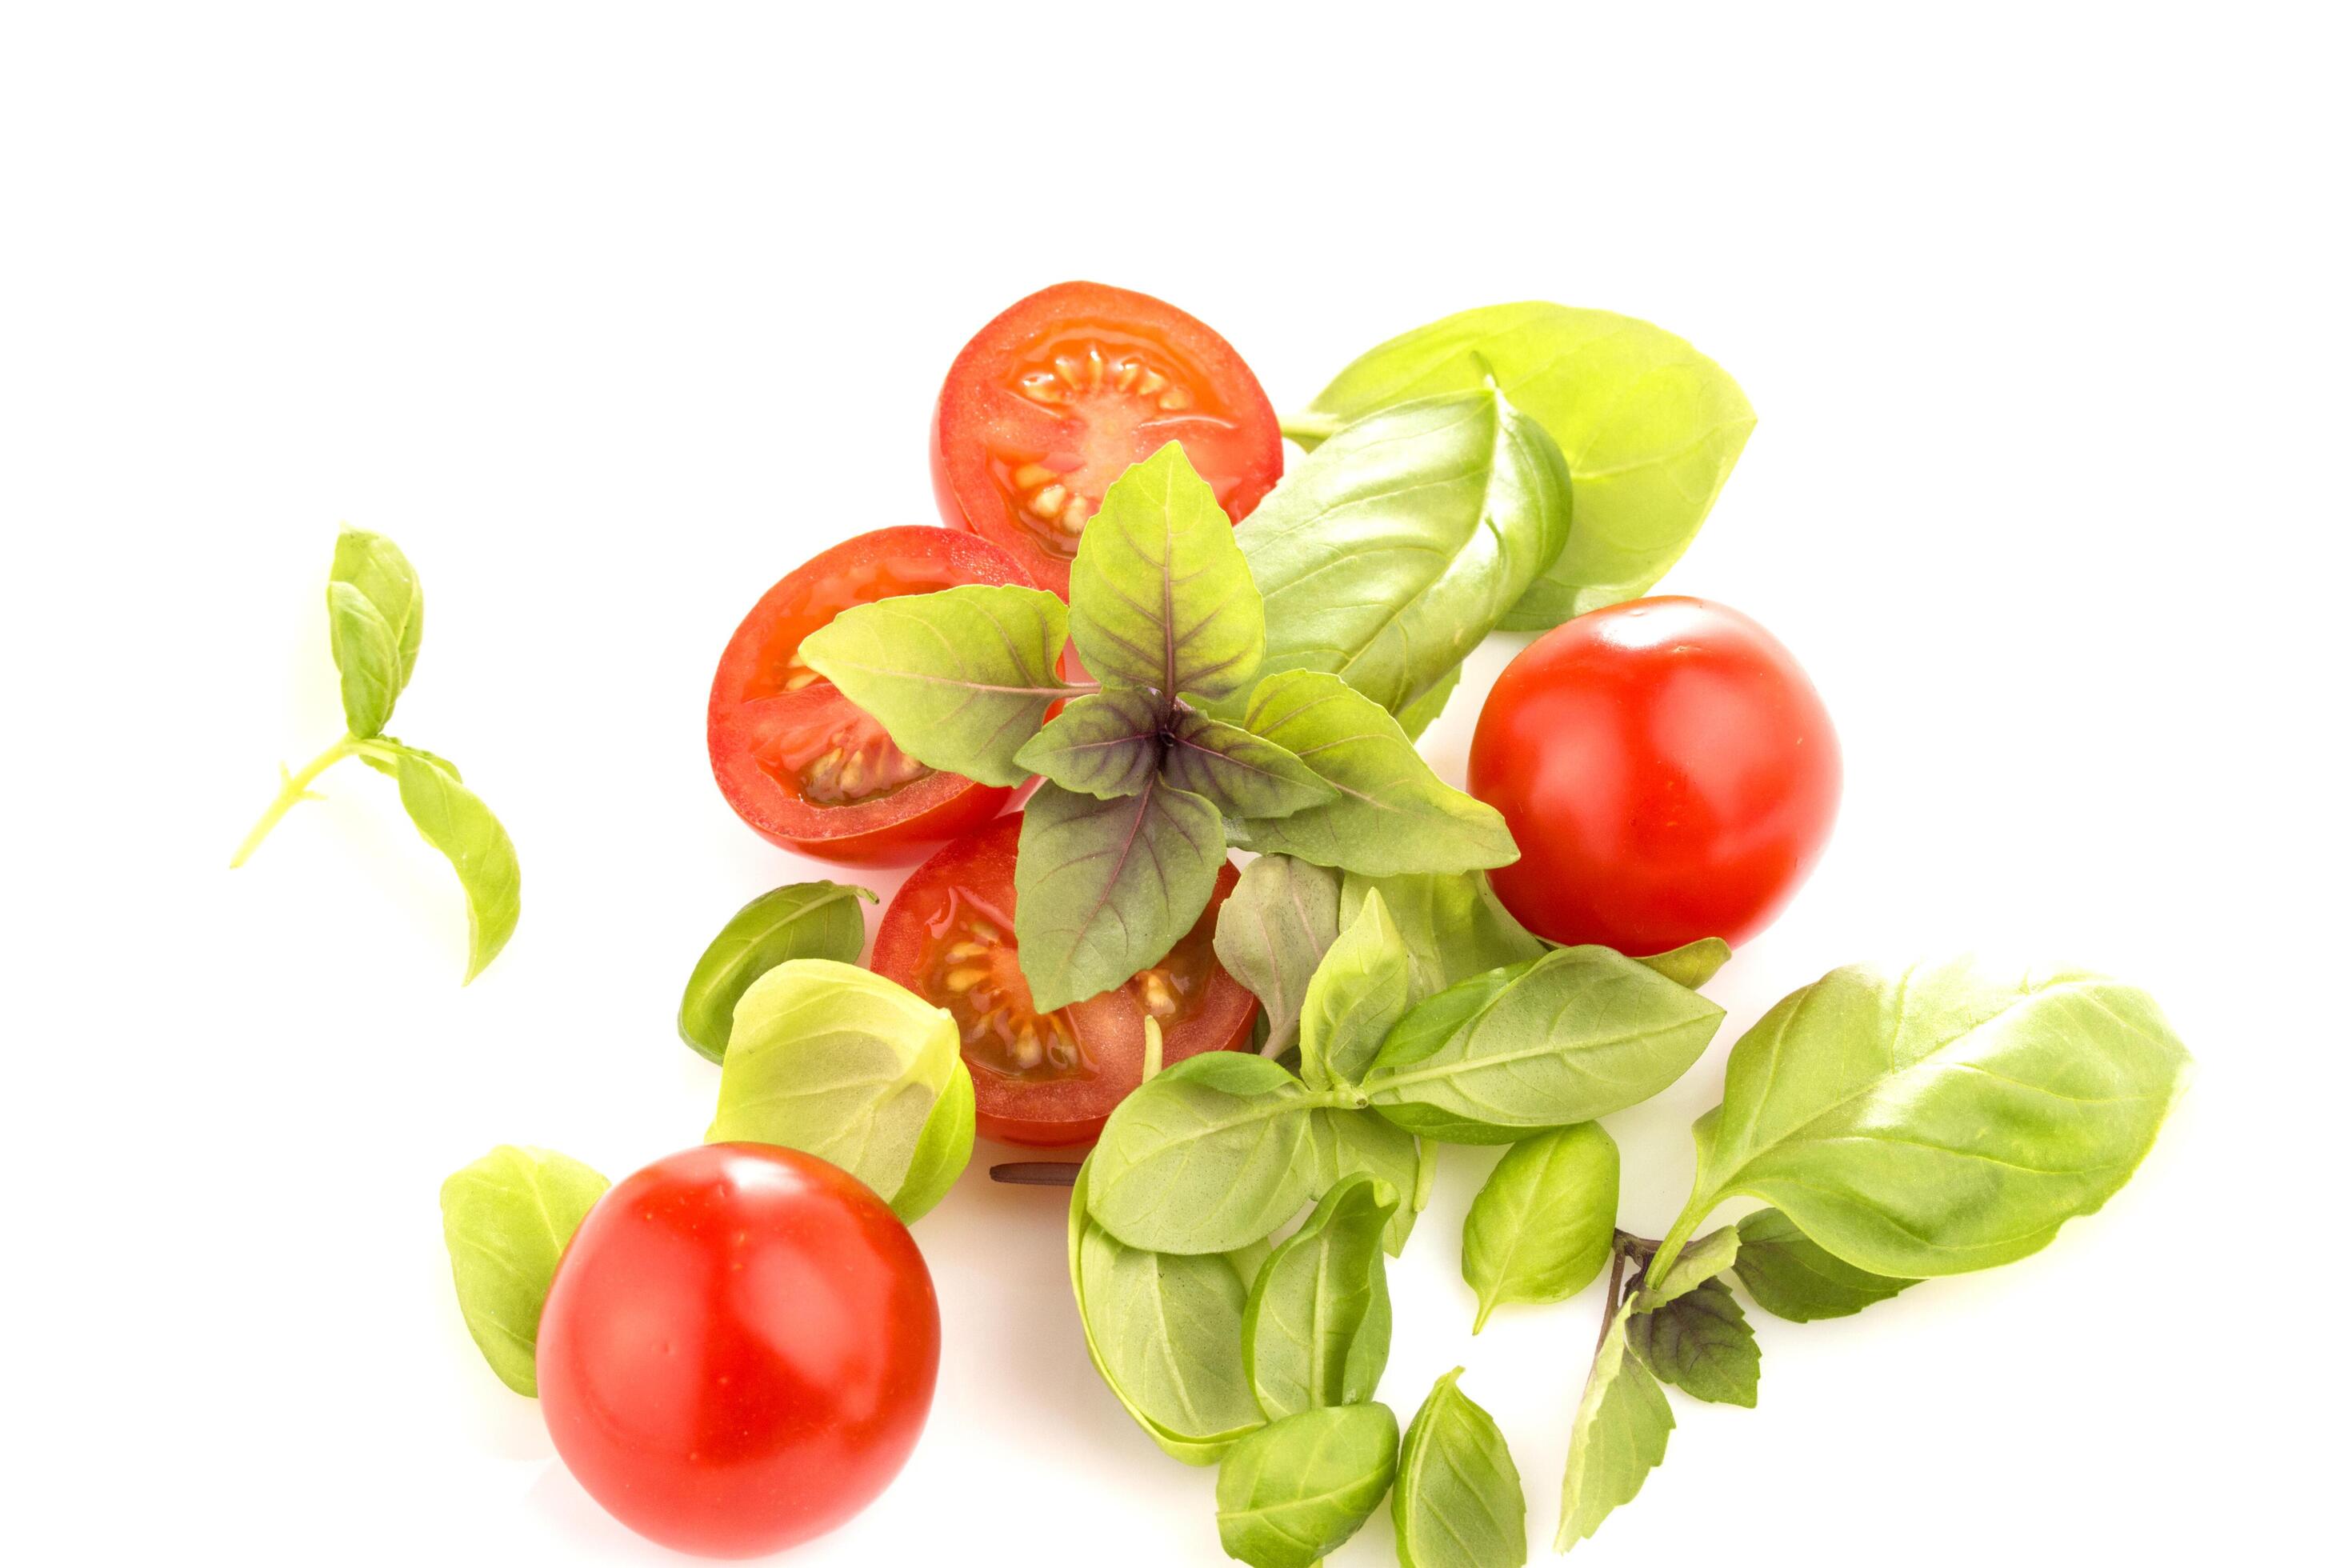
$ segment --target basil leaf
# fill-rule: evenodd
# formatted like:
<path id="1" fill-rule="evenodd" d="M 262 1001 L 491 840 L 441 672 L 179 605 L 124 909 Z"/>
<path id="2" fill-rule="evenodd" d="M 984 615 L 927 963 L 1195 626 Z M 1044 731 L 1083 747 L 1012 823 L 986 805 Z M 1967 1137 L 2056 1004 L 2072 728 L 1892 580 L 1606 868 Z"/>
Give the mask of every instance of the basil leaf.
<path id="1" fill-rule="evenodd" d="M 327 595 L 331 653 L 341 678 L 341 696 L 350 734 L 363 740 L 379 735 L 390 720 L 396 700 L 412 677 L 421 641 L 423 613 L 421 583 L 410 562 L 393 542 L 381 534 L 345 529 L 335 544 Z"/>
<path id="2" fill-rule="evenodd" d="M 1570 1451 L 1563 1482 L 1561 1520 L 1553 1550 L 1564 1553 L 1596 1531 L 1607 1514 L 1637 1496 L 1649 1472 L 1662 1463 L 1675 1423 L 1670 1407 L 1654 1375 L 1635 1358 L 1627 1354 L 1628 1321 L 1634 1310 L 1630 1299 L 1613 1317 L 1591 1367 L 1571 1428 Z"/>
<path id="3" fill-rule="evenodd" d="M 1392 712 L 1405 709 L 1440 684 L 1554 562 L 1570 536 L 1569 472 L 1553 438 L 1491 388 L 1482 385 L 1371 413 L 1315 448 L 1234 532 L 1265 603 L 1265 673 L 1304 668 L 1334 674 Z"/>
<path id="4" fill-rule="evenodd" d="M 1633 1315 L 1627 1324 L 1628 1348 L 1660 1381 L 1704 1401 L 1755 1407 L 1760 1373 L 1760 1353 L 1752 1330 L 1725 1281 L 1710 1278 L 1665 1305 Z"/>
<path id="5" fill-rule="evenodd" d="M 1846 1264 L 1811 1241 L 1778 1210 L 1765 1209 L 1744 1217 L 1738 1224 L 1739 1247 L 1734 1270 L 1756 1304 L 1783 1319 L 1800 1322 L 1849 1316 L 1899 1293 L 1917 1281 L 1875 1275 Z"/>
<path id="6" fill-rule="evenodd" d="M 925 1195 L 910 1187 L 921 1152 L 923 1184 L 943 1191 L 936 1168 L 950 1162 L 960 1171 L 970 1152 L 969 1134 L 946 1147 L 922 1145 L 936 1105 L 952 1089 L 961 1037 L 952 1016 L 885 977 L 849 964 L 818 959 L 797 959 L 780 964 L 756 980 L 738 1005 L 709 1142 L 760 1142 L 801 1150 L 839 1165 L 894 1205 L 905 1194 L 915 1207 Z"/>
<path id="7" fill-rule="evenodd" d="M 1734 1268 L 1740 1242 L 1736 1227 L 1725 1226 L 1697 1239 L 1680 1251 L 1655 1283 L 1645 1283 L 1637 1294 L 1637 1306 L 1643 1311 L 1659 1310 Z"/>
<path id="8" fill-rule="evenodd" d="M 1532 302 L 1482 308 L 1450 316 L 1381 343 L 1345 368 L 1301 415 L 1284 420 L 1284 432 L 1311 448 L 1360 419 L 1409 400 L 1485 386 L 1489 383 L 1552 436 L 1565 458 L 1574 489 L 1574 524 L 1557 561 L 1502 624 L 1507 628 L 1539 629 L 1592 609 L 1640 596 L 1660 579 L 1697 533 L 1754 426 L 1754 411 L 1730 375 L 1683 340 L 1646 322 L 1602 311 Z"/>
<path id="9" fill-rule="evenodd" d="M 1292 752 L 1338 792 L 1338 799 L 1276 819 L 1248 822 L 1241 829 L 1247 848 L 1281 853 L 1376 877 L 1406 872 L 1458 871 L 1510 863 L 1518 854 L 1498 813 L 1439 781 L 1388 712 L 1333 675 L 1296 669 L 1262 680 L 1251 699 L 1244 727 Z"/>
<path id="10" fill-rule="evenodd" d="M 1217 1481 L 1219 1538 L 1229 1556 L 1257 1568 L 1310 1568 L 1353 1536 L 1387 1493 L 1395 1471 L 1399 1443 L 1395 1416 L 1381 1404 L 1363 1404 L 1308 1410 L 1266 1426 L 1237 1441 L 1225 1455 Z"/>
<path id="11" fill-rule="evenodd" d="M 1528 1558 L 1525 1500 L 1520 1479 L 1502 1433 L 1489 1414 L 1458 1390 L 1462 1367 L 1440 1378 L 1404 1433 L 1391 1505 L 1399 1568 L 1522 1568 Z"/>
<path id="12" fill-rule="evenodd" d="M 388 760 L 374 751 L 362 753 L 365 761 L 394 776 L 403 806 L 420 836 L 448 859 L 459 881 L 467 907 L 469 931 L 467 984 L 499 955 L 512 935 L 520 916 L 520 868 L 511 838 L 487 805 L 460 782 L 456 768 L 433 755 L 382 737 L 370 746 L 392 751 Z"/>
<path id="13" fill-rule="evenodd" d="M 1428 1205 L 1435 1150 L 1370 1111 L 1342 1109 L 1318 1109 L 1311 1113 L 1307 1147 L 1315 1175 L 1309 1196 L 1319 1198 L 1353 1175 L 1364 1174 L 1385 1182 L 1402 1196 L 1384 1230 L 1383 1246 L 1390 1256 L 1401 1256 L 1419 1214 Z"/>
<path id="14" fill-rule="evenodd" d="M 1201 796 L 1173 788 L 1154 773 L 1136 795 L 1106 801 L 1048 784 L 1041 785 L 1025 808 L 1016 859 L 1014 921 L 1019 959 L 1037 1012 L 1046 1013 L 1111 989 L 1163 958 L 1205 910 L 1227 857 L 1217 810 Z"/>
<path id="15" fill-rule="evenodd" d="M 2189 1073 L 2188 1054 L 2145 992 L 2078 970 L 1997 971 L 1962 958 L 1887 972 L 1864 966 L 1838 970 L 1779 1003 L 1731 1050 L 1723 1104 L 1696 1123 L 1699 1172 L 1691 1203 L 1667 1240 L 1687 1233 L 1724 1197 L 1743 1193 L 1769 1202 L 1831 1255 L 1875 1275 L 1920 1279 L 1996 1266 L 2040 1250 L 2067 1219 L 2094 1212 L 2124 1184 L 2147 1152 Z"/>
<path id="16" fill-rule="evenodd" d="M 1611 950 L 1583 946 L 1568 948 L 1467 983 L 1420 1005 L 1393 1031 L 1362 1085 L 1375 1110 L 1411 1131 L 1452 1142 L 1508 1142 L 1530 1132 L 1593 1120 L 1645 1100 L 1675 1081 L 1704 1051 L 1723 1016 L 1719 1006 Z"/>
<path id="17" fill-rule="evenodd" d="M 1279 1055 L 1296 1034 L 1307 986 L 1339 931 L 1339 879 L 1335 872 L 1286 855 L 1264 855 L 1247 864 L 1221 910 L 1213 943 L 1218 960 L 1238 982 L 1258 997 L 1268 1033 L 1265 1054 Z"/>
<path id="18" fill-rule="evenodd" d="M 824 958 L 855 964 L 864 949 L 866 929 L 856 900 L 877 901 L 875 894 L 860 886 L 821 880 L 786 885 L 755 898 L 732 915 L 699 957 L 687 983 L 677 1015 L 678 1033 L 687 1045 L 713 1061 L 723 1061 L 738 1002 L 754 980 L 777 964 L 794 958 Z"/>
<path id="19" fill-rule="evenodd" d="M 444 1226 L 460 1310 L 471 1336 L 500 1380 L 519 1394 L 536 1396 L 535 1348 L 541 1312 L 559 1259 L 572 1233 L 609 1184 L 602 1175 L 576 1160 L 544 1150 L 501 1146 L 447 1178 L 439 1194 Z"/>
<path id="20" fill-rule="evenodd" d="M 1730 946 L 1720 938 L 1703 938 L 1662 953 L 1643 957 L 1637 961 L 1687 988 L 1696 990 L 1716 975 L 1733 954 Z"/>
<path id="21" fill-rule="evenodd" d="M 1038 773 L 1068 790 L 1108 799 L 1139 795 L 1160 767 L 1163 702 L 1150 693 L 1129 689 L 1111 689 L 1077 698 L 1019 749 L 1014 760 L 1018 767 Z"/>
<path id="22" fill-rule="evenodd" d="M 901 1222 L 910 1226 L 942 1201 L 970 1163 L 976 1136 L 976 1090 L 970 1070 L 959 1055 L 948 1084 L 934 1103 L 920 1130 L 905 1177 L 888 1205 Z"/>
<path id="23" fill-rule="evenodd" d="M 1084 531 L 1070 575 L 1070 633 L 1088 669 L 1103 682 L 1146 688 L 1169 700 L 1185 693 L 1213 703 L 1245 689 L 1257 670 L 1265 644 L 1265 616 L 1258 589 L 1235 542 L 1231 521 L 1177 442 L 1171 441 L 1113 482 Z"/>
<path id="24" fill-rule="evenodd" d="M 1055 673 L 1066 638 L 1066 610 L 1052 593 L 1025 587 L 969 585 L 891 598 L 846 608 L 801 643 L 799 656 L 883 727 L 898 748 L 929 767 L 1002 786 L 1020 785 L 1030 773 L 1016 759 L 1053 703 L 1073 694 Z"/>
<path id="25" fill-rule="evenodd" d="M 1325 1089 L 1360 1079 L 1378 1055 L 1389 1032 L 1406 1011 L 1409 999 L 1409 962 L 1402 940 L 1379 893 L 1369 894 L 1357 914 L 1331 946 L 1308 984 L 1300 1020 L 1301 1075 L 1311 1087 Z"/>
<path id="26" fill-rule="evenodd" d="M 1307 1140 L 1311 1108 L 1304 1086 L 1280 1066 L 1261 1057 L 1214 1051 L 1187 1058 L 1147 1080 L 1112 1112 L 1092 1157 L 1092 1215 L 1108 1231 L 1130 1246 L 1179 1253 L 1229 1252 L 1265 1237 L 1305 1205 L 1315 1176 Z"/>
<path id="27" fill-rule="evenodd" d="M 1527 930 L 1503 907 L 1483 871 L 1370 878 L 1349 872 L 1341 885 L 1339 912 L 1342 922 L 1353 921 L 1370 892 L 1377 889 L 1388 906 L 1412 962 L 1412 1001 L 1417 1002 L 1476 975 L 1541 955 L 1549 946 Z"/>
<path id="28" fill-rule="evenodd" d="M 1234 818 L 1275 818 L 1336 799 L 1339 793 L 1288 751 L 1237 727 L 1189 709 L 1176 716 L 1170 731 L 1163 765 L 1170 784 L 1209 798 L 1224 816 Z"/>
<path id="29" fill-rule="evenodd" d="M 1357 1174 L 1328 1192 L 1301 1228 L 1275 1249 L 1255 1279 L 1245 1308 L 1241 1342 L 1244 1370 L 1262 1410 L 1271 1421 L 1319 1406 L 1360 1404 L 1372 1397 L 1387 1360 L 1392 1321 L 1381 1247 L 1384 1226 L 1402 1201 L 1396 1190 L 1373 1177 Z"/>
<path id="30" fill-rule="evenodd" d="M 1457 664 L 1410 704 L 1397 710 L 1396 716 L 1401 728 L 1409 739 L 1417 742 L 1442 714 L 1463 679 L 1463 667 Z"/>
<path id="31" fill-rule="evenodd" d="M 1545 1304 L 1565 1300 L 1593 1282 L 1609 1258 L 1614 1237 L 1620 1184 L 1620 1153 L 1612 1137 L 1596 1122 L 1585 1122 L 1526 1139 L 1508 1149 L 1472 1202 L 1463 1229 L 1462 1273 L 1479 1301 L 1473 1334 L 1482 1331 L 1496 1306 L 1507 1303 Z"/>

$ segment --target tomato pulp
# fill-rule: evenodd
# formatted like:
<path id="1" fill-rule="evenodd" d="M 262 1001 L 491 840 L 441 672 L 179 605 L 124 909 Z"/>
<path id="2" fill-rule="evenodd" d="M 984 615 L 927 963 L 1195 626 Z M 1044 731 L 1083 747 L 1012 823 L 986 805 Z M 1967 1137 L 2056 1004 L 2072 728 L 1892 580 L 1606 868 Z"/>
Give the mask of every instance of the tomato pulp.
<path id="1" fill-rule="evenodd" d="M 800 1152 L 756 1143 L 698 1146 L 655 1163 L 614 1186 L 589 1213 L 561 1259 L 541 1315 L 536 1357 L 541 1407 L 556 1448 L 583 1487 L 622 1522 L 663 1545 L 711 1556 L 746 1556 L 771 1552 L 833 1529 L 860 1510 L 895 1478 L 919 1436 L 932 1400 L 939 1354 L 939 1315 L 930 1275 L 907 1230 L 875 1194 L 839 1168 Z"/>
<path id="2" fill-rule="evenodd" d="M 898 749 L 878 724 L 798 657 L 801 642 L 848 606 L 963 584 L 1036 585 L 1003 551 L 969 533 L 929 526 L 887 528 L 855 537 L 817 555 L 772 587 L 739 626 L 719 661 L 708 708 L 708 742 L 713 772 L 727 801 L 743 821 L 773 842 L 828 859 L 855 864 L 904 863 L 998 814 L 1012 792 L 926 767 Z"/>
<path id="3" fill-rule="evenodd" d="M 1239 876 L 1231 863 L 1222 868 L 1211 902 L 1194 926 L 1160 961 L 1118 987 L 1046 1015 L 1036 1014 L 1016 958 L 1014 871 L 1022 817 L 1016 813 L 943 848 L 914 871 L 886 910 L 876 938 L 872 968 L 952 1013 L 962 1034 L 962 1055 L 974 1078 L 979 1132 L 1000 1141 L 1042 1146 L 1079 1144 L 1096 1138 L 1113 1108 L 1141 1082 L 1147 1017 L 1160 1026 L 1164 1065 L 1209 1050 L 1246 1047 L 1257 1009 L 1257 1000 L 1217 963 L 1213 945 L 1217 914 Z"/>
<path id="4" fill-rule="evenodd" d="M 1187 313 L 1150 296 L 1097 284 L 1072 282 L 1054 286 L 1016 302 L 981 330 L 952 362 L 936 405 L 930 458 L 942 517 L 1004 547 L 1037 583 L 1067 598 L 1070 566 L 1084 528 L 1109 484 L 1129 466 L 1176 439 L 1234 521 L 1245 517 L 1281 477 L 1283 455 L 1277 417 L 1254 374 L 1223 337 Z"/>
<path id="5" fill-rule="evenodd" d="M 1833 824 L 1843 778 L 1839 745 L 1826 709 L 1793 656 L 1761 626 L 1739 612 L 1698 598 L 1659 596 L 1577 616 L 1535 641 L 1505 669 L 1483 707 L 1469 755 L 1469 791 L 1502 813 L 1522 853 L 1518 861 L 1489 873 L 1497 894 L 1523 924 L 1555 942 L 1595 942 L 1643 956 L 1712 935 L 1738 943 L 1769 925 L 1814 865 Z"/>

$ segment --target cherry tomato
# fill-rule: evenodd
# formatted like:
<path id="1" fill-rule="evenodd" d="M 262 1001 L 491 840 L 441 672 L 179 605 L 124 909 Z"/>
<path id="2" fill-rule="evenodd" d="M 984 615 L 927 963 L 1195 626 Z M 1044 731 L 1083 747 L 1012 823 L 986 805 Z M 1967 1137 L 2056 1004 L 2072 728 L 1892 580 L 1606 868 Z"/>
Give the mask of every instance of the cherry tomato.
<path id="1" fill-rule="evenodd" d="M 1161 961 L 1120 986 L 1045 1016 L 1036 1014 L 1016 958 L 1014 870 L 1022 817 L 1015 813 L 940 851 L 915 870 L 890 903 L 877 931 L 871 967 L 953 1014 L 962 1032 L 962 1055 L 974 1078 L 979 1132 L 1000 1141 L 1043 1146 L 1070 1145 L 1094 1140 L 1115 1106 L 1141 1082 L 1147 1016 L 1160 1025 L 1163 1065 L 1208 1050 L 1246 1047 L 1257 1009 L 1257 1000 L 1217 963 L 1213 945 L 1217 913 L 1239 877 L 1232 864 L 1221 869 L 1213 899 L 1197 923 Z"/>
<path id="2" fill-rule="evenodd" d="M 795 1150 L 734 1142 L 693 1148 L 653 1163 L 614 1187 L 587 1215 L 562 1257 L 544 1305 L 536 1354 L 541 1403 L 554 1445 L 573 1475 L 601 1505 L 638 1533 L 677 1549 L 717 1557 L 764 1554 L 832 1530 L 859 1511 L 896 1477 L 921 1432 L 933 1397 L 940 1329 L 931 1278 L 908 1231 L 873 1193 L 839 1168 Z"/>
<path id="3" fill-rule="evenodd" d="M 1483 706 L 1469 757 L 1469 791 L 1502 813 L 1522 853 L 1518 861 L 1490 873 L 1497 894 L 1523 924 L 1558 943 L 1599 943 L 1643 956 L 1713 935 L 1738 943 L 1769 924 L 1810 871 L 1828 838 L 1841 791 L 1841 752 L 1829 717 L 1812 685 L 1786 648 L 1749 617 L 1723 605 L 1686 596 L 1634 601 L 1577 617 L 1541 637 L 1507 666 Z"/>
<path id="4" fill-rule="evenodd" d="M 965 584 L 1035 585 L 1005 552 L 966 532 L 928 526 L 887 528 L 856 536 L 814 557 L 767 591 L 733 634 L 714 677 L 708 715 L 708 743 L 714 774 L 727 801 L 746 823 L 772 841 L 824 858 L 855 864 L 906 863 L 999 813 L 1012 792 L 928 768 L 896 748 L 881 727 L 797 656 L 801 642 L 845 608 L 889 597 Z"/>
<path id="5" fill-rule="evenodd" d="M 1004 546 L 1037 583 L 1067 598 L 1070 566 L 1083 529 L 1111 481 L 1174 438 L 1235 522 L 1247 515 L 1281 476 L 1283 457 L 1277 417 L 1255 375 L 1224 339 L 1191 315 L 1150 296 L 1097 284 L 1072 282 L 1053 286 L 1015 303 L 981 330 L 953 361 L 939 397 L 931 441 L 931 470 L 943 518 Z"/>

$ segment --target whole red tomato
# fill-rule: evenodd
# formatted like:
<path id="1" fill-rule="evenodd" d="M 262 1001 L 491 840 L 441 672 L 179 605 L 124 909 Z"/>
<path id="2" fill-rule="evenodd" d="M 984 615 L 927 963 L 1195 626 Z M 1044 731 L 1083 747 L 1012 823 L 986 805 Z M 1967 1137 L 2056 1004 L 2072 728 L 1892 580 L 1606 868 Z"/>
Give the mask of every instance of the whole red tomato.
<path id="1" fill-rule="evenodd" d="M 932 1398 L 939 1354 L 939 1315 L 929 1274 L 908 1231 L 875 1194 L 842 1170 L 805 1153 L 765 1144 L 698 1146 L 655 1163 L 612 1188 L 583 1222 L 560 1263 L 542 1312 L 536 1355 L 541 1403 L 557 1450 L 585 1489 L 625 1525 L 667 1546 L 711 1556 L 767 1553 L 832 1530 L 859 1511 L 896 1477 L 921 1432 Z"/>
<path id="2" fill-rule="evenodd" d="M 1643 956 L 1712 935 L 1737 943 L 1769 925 L 1811 869 L 1830 835 L 1843 776 L 1837 738 L 1818 693 L 1787 649 L 1754 620 L 1722 605 L 1684 596 L 1628 602 L 1575 618 L 1540 637 L 1507 666 L 1483 707 L 1470 754 L 1469 791 L 1504 815 L 1522 858 L 1491 874 L 1498 896 L 1526 926 L 1555 942 L 1598 943 Z"/>

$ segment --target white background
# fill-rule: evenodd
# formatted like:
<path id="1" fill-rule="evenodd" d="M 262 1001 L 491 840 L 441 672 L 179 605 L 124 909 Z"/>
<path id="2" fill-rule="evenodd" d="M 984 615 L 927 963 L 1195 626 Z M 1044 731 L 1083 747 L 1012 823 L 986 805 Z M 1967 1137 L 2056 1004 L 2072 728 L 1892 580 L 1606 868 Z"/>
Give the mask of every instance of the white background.
<path id="1" fill-rule="evenodd" d="M 1732 1012 L 1717 1049 L 1673 1092 L 1610 1123 L 1626 1150 L 1626 1224 L 1654 1235 L 1679 1205 L 1726 1043 L 1775 997 L 1839 963 L 1968 944 L 2100 965 L 2156 990 L 2200 1059 L 2200 1079 L 2137 1183 L 2040 1257 L 1824 1326 L 1764 1321 L 1761 1408 L 1679 1407 L 1669 1460 L 1581 1555 L 1587 1561 L 2179 1562 L 2291 1542 L 2340 1497 L 2344 878 L 2345 289 L 2342 38 L 2270 8 L 1740 7 L 1629 23 L 1626 6 L 965 7 L 948 16 L 696 7 L 11 7 L 0 27 L 0 629 L 8 677 L 5 1065 L 8 1557 L 19 1562 L 657 1563 L 554 1465 L 536 1411 L 486 1372 L 453 1304 L 435 1203 L 443 1174 L 503 1140 L 561 1147 L 616 1175 L 699 1136 L 717 1075 L 673 1037 L 675 994 L 703 941 L 749 895 L 816 873 L 740 827 L 708 778 L 702 701 L 719 646 L 767 584 L 839 536 L 934 516 L 921 444 L 939 376 L 969 333 L 1020 294 L 1075 276 L 1155 291 L 1214 324 L 1290 407 L 1375 340 L 1459 307 L 1534 296 L 1640 314 L 1688 336 L 1742 380 L 1761 423 L 1709 526 L 1667 584 L 1744 607 L 1798 651 L 1841 723 L 1849 778 L 1836 841 L 1803 898 L 1711 987 Z M 929 1432 L 896 1488 L 803 1564 L 1213 1563 L 1212 1477 L 1163 1459 L 1093 1379 L 1067 1296 L 1056 1198 L 970 1179 L 919 1229 L 944 1303 L 945 1361 Z M 457 892 L 378 776 L 347 765 L 235 877 L 225 861 L 276 781 L 340 728 L 320 592 L 338 521 L 394 534 L 427 584 L 429 637 L 394 731 L 456 759 L 514 831 L 527 875 L 520 934 L 468 991 Z M 1545 1543 L 1598 1299 L 1506 1313 L 1475 1343 L 1455 1256 L 1460 1215 L 1490 1154 L 1454 1152 L 1397 1280 L 1398 1338 L 1384 1392 L 1402 1415 L 1452 1365 L 1506 1426 Z M 1454 777 L 1499 640 L 1427 746 Z M 1384 1513 L 1337 1561 L 1390 1562 Z"/>

